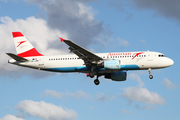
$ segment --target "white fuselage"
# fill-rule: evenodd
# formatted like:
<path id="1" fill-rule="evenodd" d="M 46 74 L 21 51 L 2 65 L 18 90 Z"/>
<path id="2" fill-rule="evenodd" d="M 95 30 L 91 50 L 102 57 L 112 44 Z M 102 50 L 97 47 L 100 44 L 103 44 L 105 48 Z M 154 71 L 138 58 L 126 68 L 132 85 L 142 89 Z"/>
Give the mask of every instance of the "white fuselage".
<path id="1" fill-rule="evenodd" d="M 156 69 L 163 68 L 171 66 L 174 63 L 173 60 L 172 60 L 161 53 L 157 52 L 143 51 L 145 52 L 125 52 L 105 53 L 98 53 L 95 55 L 99 56 L 105 60 L 111 60 L 115 59 L 120 60 L 120 69 L 118 70 L 99 68 L 96 70 L 100 73 L 108 73 L 125 70 L 137 70 Z M 10 63 L 26 67 L 28 67 L 43 70 L 57 72 L 80 72 L 87 73 L 92 70 L 86 68 L 86 67 L 83 60 L 78 58 L 76 55 L 68 55 L 46 56 L 26 57 L 29 61 L 25 62 L 18 62 L 12 59 L 13 60 L 9 60 L 9 64 Z"/>

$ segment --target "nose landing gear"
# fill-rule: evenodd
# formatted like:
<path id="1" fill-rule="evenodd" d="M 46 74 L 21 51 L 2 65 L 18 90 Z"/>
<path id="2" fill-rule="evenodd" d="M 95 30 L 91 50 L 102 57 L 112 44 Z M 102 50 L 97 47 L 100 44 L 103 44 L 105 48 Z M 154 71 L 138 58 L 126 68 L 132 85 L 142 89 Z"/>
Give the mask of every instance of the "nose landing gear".
<path id="1" fill-rule="evenodd" d="M 152 71 L 151 70 L 153 69 L 149 68 L 148 70 L 150 75 L 149 76 L 150 79 L 153 79 L 153 75 L 151 75 Z"/>
<path id="2" fill-rule="evenodd" d="M 153 79 L 153 75 L 149 75 L 149 78 L 152 79 Z"/>

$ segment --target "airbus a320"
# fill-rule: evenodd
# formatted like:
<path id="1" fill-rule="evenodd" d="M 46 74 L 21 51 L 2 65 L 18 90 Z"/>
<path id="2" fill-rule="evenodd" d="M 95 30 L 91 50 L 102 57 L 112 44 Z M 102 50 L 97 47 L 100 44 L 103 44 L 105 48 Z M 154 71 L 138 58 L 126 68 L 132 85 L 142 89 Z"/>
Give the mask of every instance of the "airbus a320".
<path id="1" fill-rule="evenodd" d="M 63 73 L 72 72 L 76 72 L 85 73 L 88 77 L 92 78 L 97 77 L 94 81 L 95 84 L 98 85 L 100 84 L 99 77 L 103 75 L 106 79 L 110 79 L 114 81 L 125 81 L 127 77 L 127 71 L 130 70 L 148 70 L 149 72 L 149 78 L 151 79 L 153 78 L 152 74 L 152 70 L 155 69 L 165 68 L 170 66 L 174 64 L 174 61 L 163 54 L 158 52 L 147 51 L 129 52 L 123 52 L 101 53 L 93 53 L 78 45 L 70 40 L 66 40 L 62 38 L 60 38 L 61 42 L 62 42 L 66 43 L 69 47 L 70 52 L 75 54 L 47 56 L 46 56 L 38 52 L 33 46 L 24 36 L 21 32 L 12 32 L 13 37 L 17 54 L 9 53 L 5 53 L 14 59 L 9 60 L 8 63 L 14 64 L 20 66 L 27 67 L 40 70 L 55 72 L 65 72 Z"/>

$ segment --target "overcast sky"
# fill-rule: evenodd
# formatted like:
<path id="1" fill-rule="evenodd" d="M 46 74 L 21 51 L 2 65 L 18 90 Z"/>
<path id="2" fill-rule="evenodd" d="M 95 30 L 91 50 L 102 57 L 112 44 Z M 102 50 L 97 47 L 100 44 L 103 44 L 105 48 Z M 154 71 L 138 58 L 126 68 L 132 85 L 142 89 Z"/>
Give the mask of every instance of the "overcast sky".
<path id="1" fill-rule="evenodd" d="M 180 18 L 180 0 L 175 0 L 171 1 L 167 0 L 79 0 L 0 0 L 0 56 L 1 60 L 0 65 L 0 106 L 1 110 L 0 115 L 0 120 L 90 120 L 94 119 L 103 120 L 120 120 L 118 119 L 134 120 L 145 119 L 150 120 L 154 119 L 157 120 L 161 119 L 166 120 L 176 120 L 180 119 L 180 83 L 178 75 L 180 56 L 179 58 Z M 12 31 L 21 31 L 26 37 L 37 49 L 41 54 L 48 55 L 73 54 L 69 53 L 68 46 L 60 42 L 59 37 L 70 39 L 83 47 L 93 52 L 101 53 L 106 52 L 146 51 L 147 50 L 160 52 L 174 60 L 175 64 L 168 68 L 152 71 L 154 78 L 150 81 L 148 71 L 128 71 L 127 81 L 121 82 L 116 82 L 99 77 L 101 83 L 98 87 L 94 85 L 94 79 L 87 78 L 86 74 L 78 73 L 52 73 L 41 71 L 33 70 L 9 64 L 7 62 L 10 57 L 5 54 L 6 52 L 16 53 L 12 36 Z"/>

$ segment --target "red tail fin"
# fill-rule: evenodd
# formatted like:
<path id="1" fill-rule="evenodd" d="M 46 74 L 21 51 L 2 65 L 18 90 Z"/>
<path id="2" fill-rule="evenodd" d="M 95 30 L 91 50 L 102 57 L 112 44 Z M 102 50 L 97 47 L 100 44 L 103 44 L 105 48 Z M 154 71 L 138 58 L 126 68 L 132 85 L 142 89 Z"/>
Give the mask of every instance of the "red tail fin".
<path id="1" fill-rule="evenodd" d="M 17 53 L 18 56 L 22 57 L 26 57 L 39 56 L 44 56 L 38 52 L 32 45 L 24 36 L 21 32 L 12 32 L 12 33 L 14 40 Z"/>

